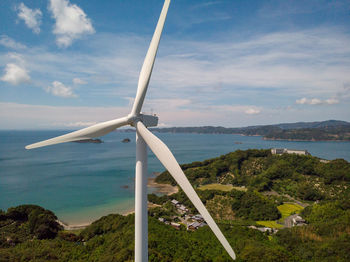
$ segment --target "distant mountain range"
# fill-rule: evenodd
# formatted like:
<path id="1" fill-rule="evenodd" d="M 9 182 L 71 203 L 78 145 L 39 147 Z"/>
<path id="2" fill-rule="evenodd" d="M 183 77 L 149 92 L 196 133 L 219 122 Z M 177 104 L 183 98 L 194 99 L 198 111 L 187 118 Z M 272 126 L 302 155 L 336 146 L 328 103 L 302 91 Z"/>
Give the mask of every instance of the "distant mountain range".
<path id="1" fill-rule="evenodd" d="M 350 123 L 345 121 L 333 120 L 329 120 L 325 121 L 309 122 L 285 123 L 270 125 L 261 125 L 236 128 L 227 128 L 219 126 L 185 127 L 156 128 L 152 128 L 152 131 L 163 133 L 199 133 L 210 134 L 214 133 L 219 134 L 239 134 L 251 136 L 255 135 L 262 136 L 266 139 L 277 140 L 299 140 L 308 141 L 331 140 L 350 140 Z"/>

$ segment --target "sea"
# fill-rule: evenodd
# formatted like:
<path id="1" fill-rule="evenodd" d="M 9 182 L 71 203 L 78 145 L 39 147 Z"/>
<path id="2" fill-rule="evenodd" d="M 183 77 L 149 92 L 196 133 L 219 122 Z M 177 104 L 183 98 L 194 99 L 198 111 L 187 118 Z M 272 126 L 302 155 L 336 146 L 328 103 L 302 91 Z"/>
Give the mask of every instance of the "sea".
<path id="1" fill-rule="evenodd" d="M 69 225 L 80 225 L 89 223 L 105 215 L 112 213 L 125 213 L 133 210 L 134 204 L 135 141 L 135 133 L 129 132 L 113 132 L 101 138 L 104 143 L 67 143 L 29 150 L 24 149 L 26 145 L 67 133 L 67 131 L 0 131 L 0 209 L 5 210 L 10 207 L 25 204 L 32 204 L 39 205 L 54 212 L 60 220 Z M 282 148 L 307 150 L 314 156 L 330 160 L 342 158 L 350 162 L 350 142 L 328 141 L 307 142 L 263 140 L 261 136 L 249 136 L 218 134 L 157 133 L 155 133 L 162 141 L 166 143 L 180 164 L 212 158 L 237 150 L 255 149 Z M 151 178 L 155 173 L 164 171 L 165 169 L 149 149 L 148 154 L 148 174 Z M 131 140 L 128 144 L 121 141 L 127 137 Z M 153 188 L 149 188 L 149 193 L 154 192 Z"/>

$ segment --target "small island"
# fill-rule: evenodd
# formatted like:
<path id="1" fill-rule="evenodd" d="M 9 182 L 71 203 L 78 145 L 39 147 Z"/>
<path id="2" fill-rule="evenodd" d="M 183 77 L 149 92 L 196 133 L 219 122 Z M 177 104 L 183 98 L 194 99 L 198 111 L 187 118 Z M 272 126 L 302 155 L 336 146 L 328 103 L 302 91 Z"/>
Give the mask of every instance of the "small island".
<path id="1" fill-rule="evenodd" d="M 72 142 L 79 143 L 95 143 L 100 144 L 98 143 L 102 143 L 104 142 L 100 139 L 85 139 L 81 140 L 74 141 Z"/>
<path id="2" fill-rule="evenodd" d="M 122 141 L 122 143 L 129 143 L 131 140 L 128 138 L 124 138 Z"/>

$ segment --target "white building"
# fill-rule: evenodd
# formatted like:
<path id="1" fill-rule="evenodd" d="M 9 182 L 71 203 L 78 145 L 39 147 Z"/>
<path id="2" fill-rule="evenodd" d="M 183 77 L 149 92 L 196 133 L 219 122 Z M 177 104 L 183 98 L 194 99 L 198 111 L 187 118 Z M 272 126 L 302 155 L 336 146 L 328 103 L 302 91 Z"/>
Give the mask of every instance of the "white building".
<path id="1" fill-rule="evenodd" d="M 178 208 L 179 211 L 184 212 L 188 212 L 188 210 L 184 205 L 180 205 Z"/>
<path id="2" fill-rule="evenodd" d="M 187 230 L 195 230 L 206 225 L 206 223 L 202 222 L 196 222 L 198 221 L 194 222 L 188 225 Z"/>
<path id="3" fill-rule="evenodd" d="M 204 221 L 203 217 L 199 214 L 198 214 L 194 216 L 193 215 L 192 219 L 198 221 Z"/>
<path id="4" fill-rule="evenodd" d="M 170 225 L 176 229 L 180 229 L 180 224 L 179 223 L 171 222 Z"/>
<path id="5" fill-rule="evenodd" d="M 312 155 L 306 150 L 300 150 L 288 149 L 284 148 L 286 149 L 276 148 L 272 148 L 271 151 L 271 153 L 276 155 L 289 154 L 306 155 Z"/>
<path id="6" fill-rule="evenodd" d="M 171 203 L 176 206 L 176 205 L 180 204 L 178 203 L 180 202 L 174 199 L 170 201 L 172 202 Z"/>
<path id="7" fill-rule="evenodd" d="M 304 222 L 306 222 L 301 216 L 297 216 L 292 219 L 293 226 L 299 226 L 307 224 Z"/>

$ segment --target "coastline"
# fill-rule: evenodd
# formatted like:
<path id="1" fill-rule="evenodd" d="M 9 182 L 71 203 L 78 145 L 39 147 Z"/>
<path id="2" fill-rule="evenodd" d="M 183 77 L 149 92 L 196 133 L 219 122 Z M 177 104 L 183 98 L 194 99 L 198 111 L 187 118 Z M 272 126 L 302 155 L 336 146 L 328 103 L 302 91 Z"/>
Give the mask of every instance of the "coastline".
<path id="1" fill-rule="evenodd" d="M 302 142 L 350 142 L 350 140 L 344 140 L 326 139 L 319 139 L 321 140 L 315 139 L 296 139 L 278 138 L 271 138 L 263 137 L 263 140 L 270 141 L 285 141 Z"/>
<path id="2" fill-rule="evenodd" d="M 156 193 L 165 195 L 170 195 L 178 192 L 178 190 L 179 190 L 177 186 L 173 186 L 169 184 L 161 184 L 156 182 L 155 180 L 159 173 L 155 173 L 155 177 L 149 178 L 148 177 L 148 182 L 147 184 L 148 188 L 152 188 L 155 189 L 153 193 Z"/>
<path id="3" fill-rule="evenodd" d="M 80 230 L 85 228 L 90 225 L 91 225 L 91 223 L 87 223 L 77 224 L 70 225 L 60 220 L 56 220 L 58 224 L 59 224 L 65 229 L 63 230 L 71 231 Z"/>
<path id="4" fill-rule="evenodd" d="M 178 187 L 167 184 L 160 184 L 155 181 L 157 175 L 159 175 L 158 173 L 154 173 L 155 177 L 148 178 L 148 182 L 147 185 L 148 189 L 153 193 L 165 195 L 164 194 L 170 195 L 178 192 Z M 74 223 L 69 223 L 59 219 L 57 221 L 62 227 L 63 225 L 64 230 L 72 231 L 77 230 L 81 230 L 92 224 L 95 221 L 99 219 L 100 218 L 96 219 L 93 219 L 95 220 L 90 222 Z M 110 212 L 109 213 L 104 215 L 113 214 L 120 214 L 124 216 L 126 216 L 134 213 L 134 206 L 132 206 L 132 207 L 123 212 L 119 213 L 115 212 Z M 148 202 L 148 209 L 160 206 L 156 204 Z"/>
<path id="5" fill-rule="evenodd" d="M 171 195 L 178 192 L 179 190 L 177 186 L 173 186 L 169 184 L 161 184 L 156 182 L 155 180 L 159 173 L 154 173 L 155 177 L 148 178 L 148 180 L 147 185 L 148 189 L 152 188 L 153 193 L 167 195 Z M 123 216 L 126 216 L 135 212 L 134 207 L 129 210 L 125 212 L 122 213 Z M 148 209 L 150 208 L 159 207 L 160 205 L 148 202 Z"/>

